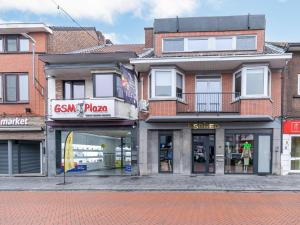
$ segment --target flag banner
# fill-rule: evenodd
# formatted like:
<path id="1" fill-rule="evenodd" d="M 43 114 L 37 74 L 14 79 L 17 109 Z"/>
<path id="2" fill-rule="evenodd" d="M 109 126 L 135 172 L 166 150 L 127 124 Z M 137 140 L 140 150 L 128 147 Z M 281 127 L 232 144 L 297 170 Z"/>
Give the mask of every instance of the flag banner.
<path id="1" fill-rule="evenodd" d="M 74 158 L 73 151 L 73 132 L 71 132 L 67 135 L 65 143 L 64 156 L 64 171 L 66 172 L 70 170 L 75 168 Z"/>
<path id="2" fill-rule="evenodd" d="M 131 104 L 136 106 L 137 108 L 137 101 L 136 86 L 135 71 L 127 68 L 124 65 L 120 64 L 120 69 L 122 76 L 122 85 L 124 96 L 124 101 Z"/>

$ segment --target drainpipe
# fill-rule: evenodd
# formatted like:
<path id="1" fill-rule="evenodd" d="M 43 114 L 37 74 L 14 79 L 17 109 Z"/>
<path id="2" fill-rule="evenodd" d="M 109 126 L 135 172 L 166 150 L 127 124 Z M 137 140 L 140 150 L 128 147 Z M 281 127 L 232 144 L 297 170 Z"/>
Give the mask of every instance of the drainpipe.
<path id="1" fill-rule="evenodd" d="M 24 37 L 29 39 L 32 43 L 32 67 L 33 65 L 32 71 L 32 73 L 33 85 L 35 89 L 35 81 L 36 83 L 35 78 L 35 46 L 36 42 L 34 38 L 26 33 L 22 33 L 22 37 L 23 35 Z"/>

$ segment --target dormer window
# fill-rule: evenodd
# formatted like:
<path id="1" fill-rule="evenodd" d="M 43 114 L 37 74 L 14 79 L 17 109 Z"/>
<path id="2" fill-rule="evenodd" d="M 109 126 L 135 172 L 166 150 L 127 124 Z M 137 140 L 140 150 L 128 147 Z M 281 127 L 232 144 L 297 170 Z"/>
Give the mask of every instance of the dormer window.
<path id="1" fill-rule="evenodd" d="M 178 37 L 171 38 L 164 38 L 162 41 L 162 49 L 164 53 L 177 52 L 184 52 L 207 51 L 241 51 L 252 50 L 252 51 L 257 49 L 257 39 L 256 35 L 242 35 L 238 36 L 228 36 L 206 37 L 184 37 L 176 38 Z"/>

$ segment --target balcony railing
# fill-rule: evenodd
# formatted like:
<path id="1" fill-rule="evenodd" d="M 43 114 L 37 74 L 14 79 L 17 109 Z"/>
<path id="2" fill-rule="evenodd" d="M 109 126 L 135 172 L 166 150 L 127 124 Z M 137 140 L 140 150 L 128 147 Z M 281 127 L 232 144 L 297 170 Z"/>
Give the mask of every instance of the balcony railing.
<path id="1" fill-rule="evenodd" d="M 183 93 L 178 96 L 177 107 L 177 113 L 240 113 L 240 101 L 236 100 L 241 94 L 234 92 L 225 92 L 215 93 L 209 92 L 211 93 Z"/>

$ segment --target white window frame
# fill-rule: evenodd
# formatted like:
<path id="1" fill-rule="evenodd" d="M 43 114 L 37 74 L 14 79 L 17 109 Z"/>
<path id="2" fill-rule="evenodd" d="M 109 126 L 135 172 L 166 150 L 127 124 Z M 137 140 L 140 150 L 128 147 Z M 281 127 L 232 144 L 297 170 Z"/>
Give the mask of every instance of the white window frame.
<path id="1" fill-rule="evenodd" d="M 233 73 L 233 86 L 232 91 L 235 92 L 235 75 L 240 72 L 241 72 L 241 96 L 237 98 L 234 97 L 234 101 L 239 99 L 242 98 L 271 98 L 271 86 L 272 74 L 268 66 L 245 66 Z M 247 70 L 251 70 L 252 69 L 263 69 L 264 73 L 264 92 L 263 94 L 249 95 L 246 94 L 247 80 Z M 270 78 L 269 75 L 269 71 L 270 73 Z"/>
<path id="2" fill-rule="evenodd" d="M 298 83 L 297 94 L 300 95 L 300 74 L 298 74 L 297 78 L 298 76 Z"/>
<path id="3" fill-rule="evenodd" d="M 254 35 L 251 34 L 247 35 L 238 35 L 216 36 L 212 36 L 214 37 L 208 36 L 202 36 L 196 37 L 198 36 L 190 37 L 192 36 L 186 37 L 171 37 L 163 38 L 161 39 L 162 43 L 162 47 L 161 51 L 164 53 L 184 52 L 200 52 L 219 51 L 253 51 L 257 50 L 257 35 Z M 255 49 L 247 50 L 241 50 L 237 49 L 237 37 L 243 37 L 241 36 L 251 37 L 255 37 Z M 182 51 L 164 51 L 164 40 L 169 40 L 171 39 L 183 39 L 184 45 L 184 50 Z M 208 46 L 207 50 L 195 50 L 193 51 L 188 49 L 188 40 L 191 39 L 203 39 L 208 40 Z M 226 50 L 217 50 L 216 47 L 216 39 L 221 39 L 224 38 L 231 38 L 232 40 L 232 49 Z"/>
<path id="4" fill-rule="evenodd" d="M 185 93 L 185 75 L 181 72 L 175 68 L 152 68 L 148 76 L 149 81 L 148 84 L 149 84 L 148 87 L 149 99 L 177 99 L 176 93 L 176 89 L 177 83 L 176 85 L 177 77 L 177 73 L 183 76 L 183 88 L 182 92 Z M 171 72 L 171 95 L 169 96 L 156 96 L 155 90 L 156 78 L 156 72 Z M 151 88 L 150 87 L 151 84 Z"/>

